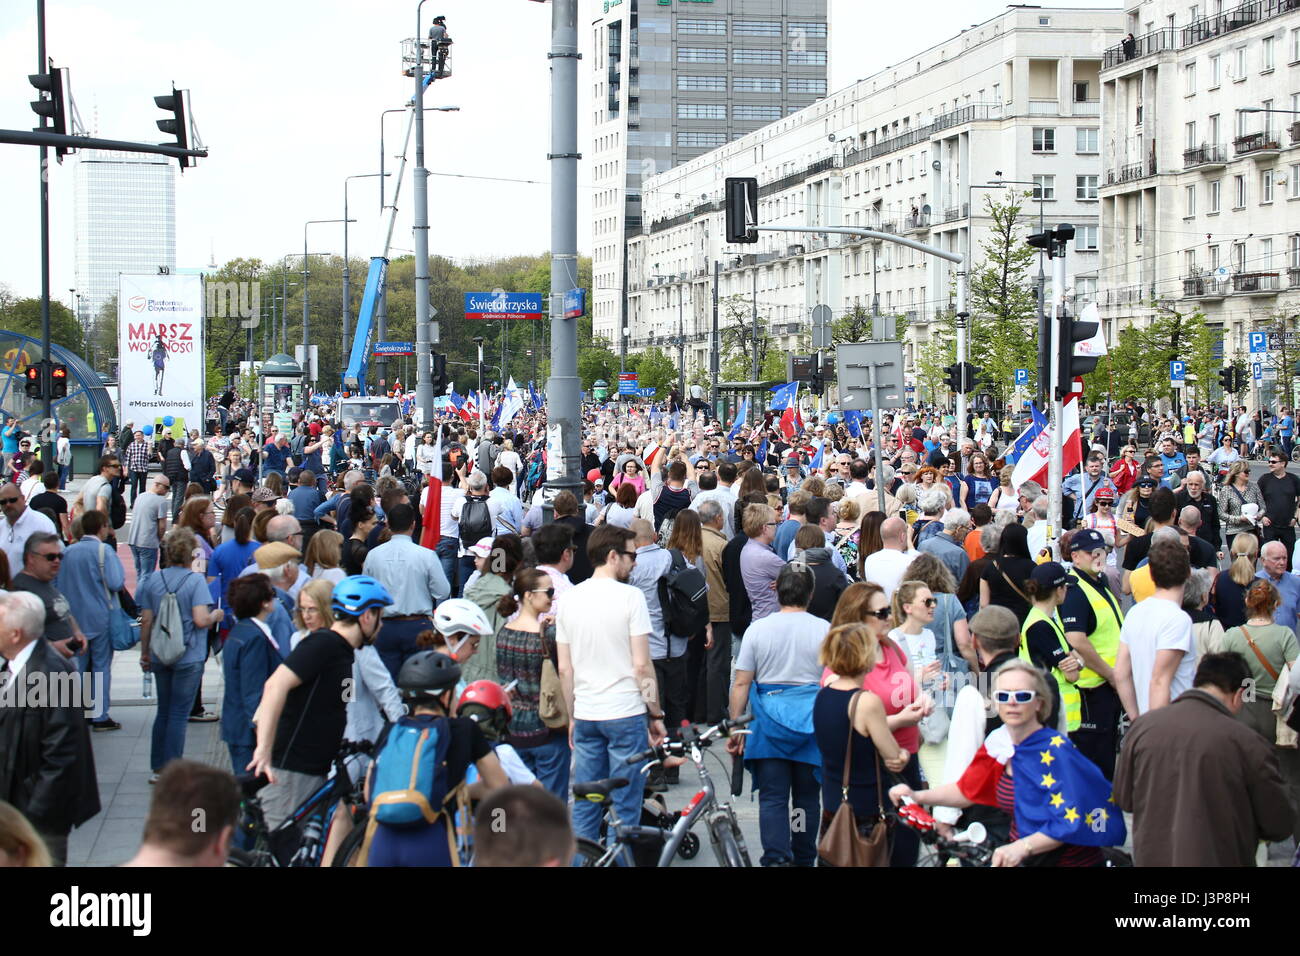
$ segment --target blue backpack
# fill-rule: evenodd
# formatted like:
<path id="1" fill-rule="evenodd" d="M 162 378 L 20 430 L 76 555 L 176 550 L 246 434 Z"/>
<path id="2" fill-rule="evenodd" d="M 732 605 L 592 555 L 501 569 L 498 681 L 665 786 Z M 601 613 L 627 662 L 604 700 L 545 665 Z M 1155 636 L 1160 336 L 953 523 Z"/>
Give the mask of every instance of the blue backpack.
<path id="1" fill-rule="evenodd" d="M 391 726 L 385 744 L 376 761 L 372 783 L 374 819 L 379 823 L 395 827 L 408 827 L 435 823 L 442 813 L 448 790 L 446 758 L 450 741 L 450 726 L 446 717 L 435 718 L 404 716 Z"/>

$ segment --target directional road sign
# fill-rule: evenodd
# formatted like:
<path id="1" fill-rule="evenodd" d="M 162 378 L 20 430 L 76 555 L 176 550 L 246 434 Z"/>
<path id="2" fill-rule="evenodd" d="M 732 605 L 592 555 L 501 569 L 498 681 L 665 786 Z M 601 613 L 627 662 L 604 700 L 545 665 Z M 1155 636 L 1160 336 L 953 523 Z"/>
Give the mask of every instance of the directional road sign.
<path id="1" fill-rule="evenodd" d="M 411 342 L 394 342 L 376 342 L 373 354 L 389 356 L 398 355 L 415 355 L 415 345 Z"/>
<path id="2" fill-rule="evenodd" d="M 503 320 L 508 319 L 541 319 L 543 312 L 543 297 L 539 294 L 502 292 L 473 292 L 464 294 L 464 314 L 467 319 Z"/>
<path id="3" fill-rule="evenodd" d="M 620 373 L 618 392 L 621 395 L 637 395 L 639 386 L 639 377 L 637 373 Z"/>

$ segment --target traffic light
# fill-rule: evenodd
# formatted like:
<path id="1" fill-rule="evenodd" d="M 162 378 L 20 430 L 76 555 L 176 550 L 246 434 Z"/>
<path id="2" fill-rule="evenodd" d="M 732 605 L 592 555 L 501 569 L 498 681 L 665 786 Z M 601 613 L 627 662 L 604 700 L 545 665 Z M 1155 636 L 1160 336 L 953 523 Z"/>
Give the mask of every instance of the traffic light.
<path id="1" fill-rule="evenodd" d="M 955 363 L 944 368 L 945 378 L 944 380 L 951 392 L 958 392 L 962 391 L 962 363 Z"/>
<path id="2" fill-rule="evenodd" d="M 1051 321 L 1048 313 L 1044 312 L 1038 316 L 1038 355 L 1037 378 L 1037 394 L 1045 403 L 1050 386 L 1052 367 L 1051 336 Z"/>
<path id="3" fill-rule="evenodd" d="M 963 372 L 962 379 L 964 393 L 972 393 L 976 391 L 979 386 L 984 381 L 981 377 L 982 369 L 970 363 L 963 363 Z"/>
<path id="4" fill-rule="evenodd" d="M 1099 323 L 1077 320 L 1062 311 L 1058 317 L 1058 340 L 1060 347 L 1058 357 L 1058 366 L 1056 398 L 1064 400 L 1073 390 L 1073 379 L 1093 371 L 1099 362 L 1099 356 L 1075 354 L 1075 344 L 1087 342 L 1096 336 L 1100 328 Z"/>
<path id="5" fill-rule="evenodd" d="M 52 363 L 50 367 L 50 395 L 51 399 L 66 398 L 68 391 L 68 374 L 66 365 L 59 363 Z"/>
<path id="6" fill-rule="evenodd" d="M 56 69 L 51 64 L 47 73 L 29 74 L 29 81 L 39 94 L 38 99 L 31 101 L 31 107 L 38 116 L 50 121 L 48 126 L 41 127 L 46 131 L 66 136 L 69 132 L 68 118 L 70 114 L 69 87 L 66 69 Z M 60 146 L 55 148 L 60 159 L 70 151 L 69 147 Z"/>
<path id="7" fill-rule="evenodd" d="M 726 242 L 740 244 L 757 243 L 758 179 L 753 177 L 728 177 L 725 181 L 725 196 Z"/>
<path id="8" fill-rule="evenodd" d="M 823 394 L 826 382 L 822 370 L 818 368 L 813 370 L 809 383 L 809 390 L 814 394 L 820 396 Z"/>
<path id="9" fill-rule="evenodd" d="M 1237 369 L 1232 366 L 1219 370 L 1219 384 L 1225 393 L 1232 394 L 1237 391 Z"/>
<path id="10" fill-rule="evenodd" d="M 447 385 L 446 354 L 431 353 L 432 365 L 432 387 L 434 395 L 442 395 L 446 393 Z"/>
<path id="11" fill-rule="evenodd" d="M 188 104 L 188 91 L 177 91 L 173 85 L 171 93 L 167 95 L 155 96 L 154 100 L 157 107 L 172 114 L 171 118 L 156 120 L 159 131 L 176 137 L 174 145 L 182 149 L 189 149 Z M 183 156 L 178 159 L 182 169 L 193 166 L 195 160 L 191 157 Z"/>
<path id="12" fill-rule="evenodd" d="M 28 398 L 39 400 L 44 398 L 43 362 L 29 364 L 25 373 L 25 393 Z"/>

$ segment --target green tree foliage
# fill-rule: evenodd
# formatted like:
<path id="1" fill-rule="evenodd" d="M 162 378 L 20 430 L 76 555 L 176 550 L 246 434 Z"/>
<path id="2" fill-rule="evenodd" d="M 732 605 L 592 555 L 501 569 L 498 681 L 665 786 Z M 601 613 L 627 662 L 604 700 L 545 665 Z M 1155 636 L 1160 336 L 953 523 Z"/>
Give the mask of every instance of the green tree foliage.
<path id="1" fill-rule="evenodd" d="M 18 298 L 11 295 L 7 289 L 0 288 L 0 328 L 28 336 L 40 341 L 42 332 L 41 303 L 40 298 Z M 50 308 L 51 341 L 80 355 L 84 353 L 82 329 L 72 312 L 64 304 L 51 299 Z"/>
<path id="2" fill-rule="evenodd" d="M 917 401 L 943 403 L 948 401 L 950 393 L 945 383 L 946 376 L 943 369 L 956 362 L 956 353 L 953 315 L 949 315 L 936 321 L 931 329 L 929 340 L 917 349 L 915 364 L 917 383 Z"/>
<path id="3" fill-rule="evenodd" d="M 635 371 L 638 375 L 639 388 L 656 388 L 662 396 L 676 386 L 678 379 L 678 368 L 676 362 L 658 348 L 652 347 L 628 358 L 629 371 Z"/>
<path id="4" fill-rule="evenodd" d="M 1115 400 L 1141 399 L 1149 402 L 1163 398 L 1172 400 L 1174 391 L 1170 386 L 1169 362 L 1180 359 L 1188 363 L 1189 370 L 1195 373 L 1203 387 L 1208 382 L 1217 382 L 1217 369 L 1223 367 L 1213 359 L 1214 331 L 1207 328 L 1204 314 L 1200 312 L 1183 313 L 1153 302 L 1158 314 L 1147 327 L 1129 325 L 1119 333 L 1117 342 L 1110 345 L 1108 354 L 1085 380 L 1087 397 L 1109 392 Z"/>
<path id="5" fill-rule="evenodd" d="M 1013 196 L 1001 203 L 985 195 L 985 210 L 991 221 L 988 239 L 981 245 L 982 261 L 973 268 L 969 283 L 970 333 L 969 360 L 983 370 L 986 385 L 981 388 L 1005 402 L 1011 397 L 1016 368 L 1030 369 L 1032 381 L 1037 365 L 1037 293 L 1029 273 L 1037 252 L 1024 242 L 1025 221 L 1022 215 L 1021 197 Z"/>

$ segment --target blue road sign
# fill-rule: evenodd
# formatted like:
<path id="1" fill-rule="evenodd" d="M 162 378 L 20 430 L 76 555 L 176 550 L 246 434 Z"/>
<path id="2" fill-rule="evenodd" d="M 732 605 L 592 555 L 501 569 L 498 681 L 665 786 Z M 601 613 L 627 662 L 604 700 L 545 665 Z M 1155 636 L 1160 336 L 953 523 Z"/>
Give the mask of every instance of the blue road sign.
<path id="1" fill-rule="evenodd" d="M 1268 342 L 1268 337 L 1266 332 L 1257 332 L 1253 331 L 1249 333 L 1249 352 L 1254 354 L 1267 352 Z"/>
<path id="2" fill-rule="evenodd" d="M 1028 383 L 1028 369 L 1015 369 L 1014 383 L 1017 387 Z"/>
<path id="3" fill-rule="evenodd" d="M 1175 360 L 1170 362 L 1170 381 L 1177 382 L 1185 381 L 1186 370 L 1184 361 Z"/>
<path id="4" fill-rule="evenodd" d="M 1252 376 L 1254 380 L 1259 381 L 1263 379 L 1262 368 L 1262 362 L 1258 361 L 1252 362 Z"/>
<path id="5" fill-rule="evenodd" d="M 415 347 L 414 343 L 408 342 L 377 342 L 374 347 L 373 354 L 389 356 L 394 355 L 415 355 Z"/>
<path id="6" fill-rule="evenodd" d="M 623 395 L 637 395 L 639 388 L 639 377 L 637 373 L 619 373 L 618 394 Z"/>
<path id="7" fill-rule="evenodd" d="M 485 292 L 464 293 L 464 314 L 467 319 L 486 319 L 490 320 L 509 319 L 541 319 L 543 310 L 543 298 L 541 294 L 503 292 L 499 293 Z"/>
<path id="8" fill-rule="evenodd" d="M 586 289 L 576 288 L 565 293 L 563 301 L 565 318 L 577 318 L 582 316 L 585 312 Z"/>
<path id="9" fill-rule="evenodd" d="M 656 396 L 657 388 L 651 387 L 637 388 L 637 394 L 643 398 L 653 398 Z"/>

